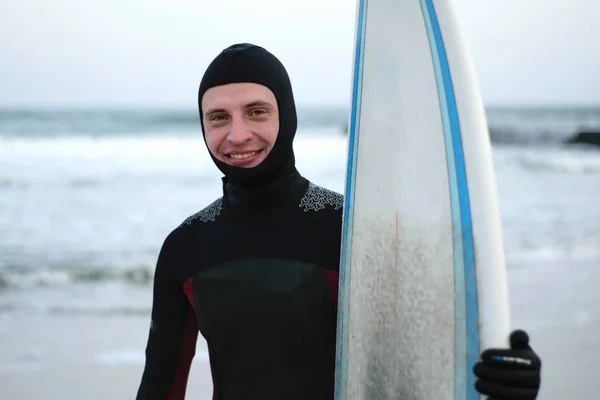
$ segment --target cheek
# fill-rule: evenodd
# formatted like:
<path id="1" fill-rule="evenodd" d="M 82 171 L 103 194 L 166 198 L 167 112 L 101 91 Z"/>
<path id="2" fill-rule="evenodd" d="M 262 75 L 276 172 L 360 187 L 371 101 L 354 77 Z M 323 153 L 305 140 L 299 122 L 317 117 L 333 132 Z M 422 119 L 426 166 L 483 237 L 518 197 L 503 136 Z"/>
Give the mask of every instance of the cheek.
<path id="1" fill-rule="evenodd" d="M 209 150 L 213 155 L 217 155 L 217 152 L 218 148 L 222 141 L 221 136 L 218 131 L 218 130 L 213 129 L 209 128 L 205 130 L 205 137 L 207 146 Z"/>
<path id="2" fill-rule="evenodd" d="M 275 143 L 278 135 L 279 129 L 279 122 L 275 120 L 269 127 L 267 134 L 265 138 L 269 143 L 272 147 Z"/>

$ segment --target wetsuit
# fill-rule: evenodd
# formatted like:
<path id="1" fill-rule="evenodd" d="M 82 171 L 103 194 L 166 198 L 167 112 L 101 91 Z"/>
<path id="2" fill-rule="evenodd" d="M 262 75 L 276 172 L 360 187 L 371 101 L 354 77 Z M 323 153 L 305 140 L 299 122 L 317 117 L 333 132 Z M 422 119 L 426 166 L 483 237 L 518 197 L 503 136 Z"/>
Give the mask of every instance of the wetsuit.
<path id="1" fill-rule="evenodd" d="M 223 198 L 188 219 L 168 236 L 161 251 L 156 272 L 155 298 L 160 299 L 152 313 L 152 327 L 147 350 L 147 365 L 138 399 L 182 399 L 199 329 L 207 342 L 214 385 L 214 399 L 333 399 L 337 289 L 342 199 L 340 195 L 309 183 L 297 173 L 276 190 L 265 191 L 265 198 L 274 206 L 261 214 L 246 205 L 243 195 L 237 196 L 226 184 Z"/>
<path id="2" fill-rule="evenodd" d="M 292 142 L 296 128 L 296 113 L 289 80 L 282 65 L 264 49 L 249 45 L 238 45 L 224 51 L 207 69 L 199 90 L 199 105 L 203 94 L 209 87 L 234 82 L 250 81 L 264 84 L 274 92 L 279 107 L 280 129 L 273 150 L 258 167 L 247 169 L 231 167 L 212 157 L 223 174 L 223 196 L 198 213 L 188 218 L 169 234 L 162 246 L 155 273 L 152 319 L 146 352 L 146 364 L 137 399 L 183 399 L 199 331 L 207 341 L 214 388 L 214 400 L 293 399 L 329 400 L 333 398 L 334 378 L 337 291 L 343 199 L 341 195 L 313 184 L 299 174 L 294 165 Z"/>

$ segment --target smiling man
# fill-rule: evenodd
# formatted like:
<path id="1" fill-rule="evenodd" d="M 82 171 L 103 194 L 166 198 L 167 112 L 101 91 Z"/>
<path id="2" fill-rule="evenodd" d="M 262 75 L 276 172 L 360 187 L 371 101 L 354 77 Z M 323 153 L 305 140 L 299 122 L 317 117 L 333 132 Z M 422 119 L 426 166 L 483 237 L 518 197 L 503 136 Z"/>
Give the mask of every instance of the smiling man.
<path id="1" fill-rule="evenodd" d="M 146 352 L 146 365 L 136 399 L 183 400 L 199 331 L 207 342 L 216 400 L 295 399 L 332 400 L 334 392 L 336 318 L 343 200 L 341 195 L 311 183 L 296 170 L 292 143 L 297 129 L 296 109 L 291 84 L 284 66 L 265 49 L 251 44 L 238 44 L 225 49 L 209 66 L 200 84 L 198 102 L 201 126 L 210 156 L 223 174 L 223 195 L 201 211 L 189 217 L 169 234 L 162 245 L 155 272 L 152 317 Z M 540 360 L 529 346 L 526 333 L 518 332 L 512 336 L 513 348 L 488 350 L 476 367 L 478 389 L 503 399 L 535 399 L 539 386 Z M 527 364 L 515 362 L 516 359 L 531 361 Z"/>

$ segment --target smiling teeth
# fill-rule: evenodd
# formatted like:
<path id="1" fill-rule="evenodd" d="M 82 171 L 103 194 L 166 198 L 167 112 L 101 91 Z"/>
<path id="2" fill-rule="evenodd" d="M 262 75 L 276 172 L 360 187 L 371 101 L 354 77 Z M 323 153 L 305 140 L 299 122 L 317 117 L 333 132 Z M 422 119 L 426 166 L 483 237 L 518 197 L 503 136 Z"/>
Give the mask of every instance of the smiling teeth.
<path id="1" fill-rule="evenodd" d="M 246 153 L 240 154 L 231 154 L 230 157 L 236 159 L 242 159 L 250 157 L 256 154 L 257 152 L 255 151 L 253 152 Z"/>

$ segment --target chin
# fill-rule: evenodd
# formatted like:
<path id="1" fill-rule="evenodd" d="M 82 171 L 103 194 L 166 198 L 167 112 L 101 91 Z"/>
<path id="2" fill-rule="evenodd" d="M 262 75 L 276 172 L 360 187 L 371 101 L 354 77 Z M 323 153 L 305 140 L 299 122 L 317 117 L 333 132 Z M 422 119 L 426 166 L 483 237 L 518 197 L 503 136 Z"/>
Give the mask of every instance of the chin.
<path id="1" fill-rule="evenodd" d="M 245 165 L 241 165 L 238 167 L 245 168 L 253 168 L 261 164 L 264 160 L 264 158 L 262 159 Z"/>

